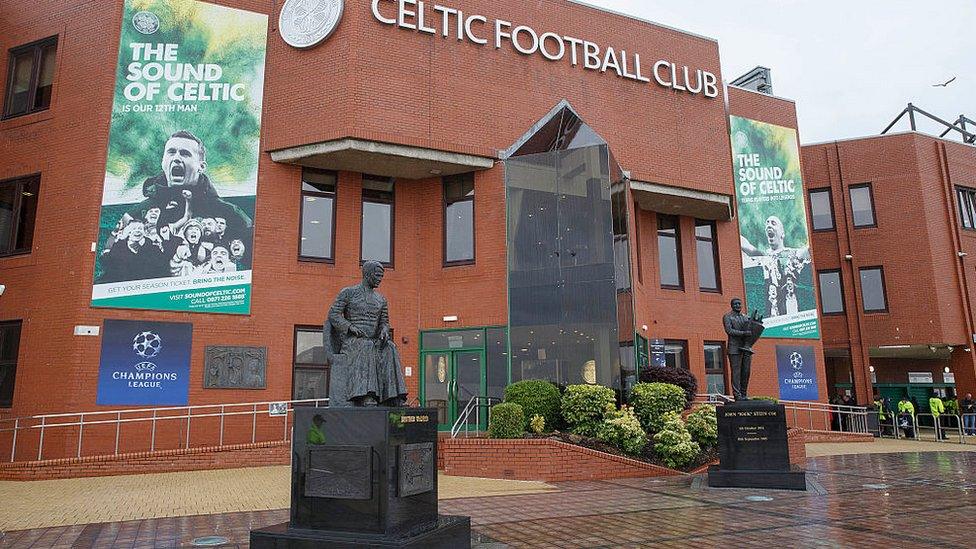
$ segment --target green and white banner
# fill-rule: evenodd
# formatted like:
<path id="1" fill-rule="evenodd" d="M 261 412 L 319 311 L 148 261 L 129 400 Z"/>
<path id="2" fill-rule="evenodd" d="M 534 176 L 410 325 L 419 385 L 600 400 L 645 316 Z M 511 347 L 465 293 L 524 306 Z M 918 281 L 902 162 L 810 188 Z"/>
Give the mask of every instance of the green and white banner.
<path id="1" fill-rule="evenodd" d="M 240 314 L 250 313 L 253 232 L 268 21 L 266 15 L 190 0 L 125 0 L 97 247 L 92 306 L 101 307 Z"/>
<path id="2" fill-rule="evenodd" d="M 757 310 L 764 316 L 764 338 L 787 338 L 816 339 L 820 338 L 810 244 L 796 130 L 744 118 L 732 116 L 730 122 L 738 217 L 746 293 L 746 304 L 750 311 Z"/>

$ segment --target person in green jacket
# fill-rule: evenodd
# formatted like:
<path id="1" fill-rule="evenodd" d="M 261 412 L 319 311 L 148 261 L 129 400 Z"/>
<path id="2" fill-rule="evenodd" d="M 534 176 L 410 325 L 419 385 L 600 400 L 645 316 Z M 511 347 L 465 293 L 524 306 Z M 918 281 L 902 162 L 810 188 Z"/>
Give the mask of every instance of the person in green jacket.
<path id="1" fill-rule="evenodd" d="M 929 399 L 930 410 L 933 417 L 938 440 L 944 440 L 948 438 L 941 425 L 940 416 L 946 412 L 943 401 L 938 396 L 934 396 Z"/>
<path id="2" fill-rule="evenodd" d="M 325 421 L 321 415 L 317 414 L 313 417 L 312 423 L 307 434 L 306 441 L 308 444 L 317 445 L 325 444 L 325 436 L 321 429 L 321 428 Z"/>
<path id="3" fill-rule="evenodd" d="M 886 423 L 887 419 L 886 402 L 876 393 L 874 397 L 874 405 L 878 413 L 879 427 L 879 434 L 886 435 L 887 427 Z"/>
<path id="4" fill-rule="evenodd" d="M 907 396 L 903 396 L 901 400 L 898 404 L 899 424 L 900 428 L 903 429 L 906 438 L 915 438 L 914 424 L 915 408 L 913 404 L 908 398 Z"/>

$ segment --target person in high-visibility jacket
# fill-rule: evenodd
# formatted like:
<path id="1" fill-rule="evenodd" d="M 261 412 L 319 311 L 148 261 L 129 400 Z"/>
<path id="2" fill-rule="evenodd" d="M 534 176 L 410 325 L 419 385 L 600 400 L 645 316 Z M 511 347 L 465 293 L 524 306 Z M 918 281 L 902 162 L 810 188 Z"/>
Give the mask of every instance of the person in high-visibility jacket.
<path id="1" fill-rule="evenodd" d="M 929 399 L 930 412 L 933 416 L 938 440 L 945 440 L 947 437 L 943 430 L 941 425 L 940 416 L 946 412 L 943 401 L 938 396 L 934 396 Z"/>
<path id="2" fill-rule="evenodd" d="M 887 415 L 885 407 L 885 401 L 881 399 L 879 395 L 875 395 L 874 401 L 874 405 L 877 410 L 879 423 L 879 434 L 883 434 L 887 431 L 886 424 L 887 419 Z"/>
<path id="3" fill-rule="evenodd" d="M 915 438 L 914 426 L 915 406 L 905 395 L 898 404 L 899 425 L 903 430 L 906 438 Z"/>

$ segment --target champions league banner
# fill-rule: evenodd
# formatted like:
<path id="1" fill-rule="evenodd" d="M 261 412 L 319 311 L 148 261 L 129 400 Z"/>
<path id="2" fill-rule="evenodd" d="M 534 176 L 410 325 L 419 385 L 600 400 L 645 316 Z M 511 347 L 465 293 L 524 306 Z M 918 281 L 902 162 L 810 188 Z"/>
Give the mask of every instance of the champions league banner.
<path id="1" fill-rule="evenodd" d="M 155 406 L 186 405 L 188 401 L 192 332 L 192 324 L 161 322 L 116 320 L 104 320 L 97 395 L 97 405 L 151 405 Z"/>
<path id="2" fill-rule="evenodd" d="M 814 401 L 819 399 L 819 389 L 815 364 L 814 348 L 810 346 L 788 346 L 776 345 L 776 354 L 780 392 L 780 399 L 797 401 L 804 400 Z"/>
<path id="3" fill-rule="evenodd" d="M 137 309 L 243 314 L 250 314 L 253 233 L 268 16 L 191 0 L 125 0 L 123 12 L 114 101 L 97 245 L 92 306 Z"/>
<path id="4" fill-rule="evenodd" d="M 739 228 L 747 306 L 750 311 L 757 310 L 764 316 L 764 338 L 789 338 L 816 339 L 820 338 L 805 201 L 796 130 L 733 116 L 730 121 Z"/>

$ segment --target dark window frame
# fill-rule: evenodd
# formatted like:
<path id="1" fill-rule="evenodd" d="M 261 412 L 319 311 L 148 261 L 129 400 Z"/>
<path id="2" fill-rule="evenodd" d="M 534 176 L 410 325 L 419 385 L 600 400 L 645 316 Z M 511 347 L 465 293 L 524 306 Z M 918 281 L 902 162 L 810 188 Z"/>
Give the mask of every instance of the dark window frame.
<path id="1" fill-rule="evenodd" d="M 300 197 L 301 202 L 298 232 L 298 260 L 305 262 L 335 264 L 338 193 L 339 180 L 337 172 L 330 170 L 315 170 L 320 172 L 332 174 L 336 179 L 334 191 L 332 193 L 317 191 L 309 191 L 304 189 L 305 179 L 305 171 L 311 169 L 303 167 L 301 176 Z M 329 198 L 333 199 L 332 214 L 331 251 L 331 257 L 306 256 L 302 254 L 302 243 L 305 205 L 307 196 L 323 198 Z"/>
<path id="2" fill-rule="evenodd" d="M 57 61 L 57 49 L 59 42 L 57 34 L 26 44 L 12 48 L 8 50 L 8 61 L 7 80 L 4 91 L 1 120 L 5 120 L 50 110 L 50 102 L 44 108 L 34 108 L 38 88 L 43 51 L 50 46 L 55 46 L 55 65 Z M 8 111 L 15 78 L 14 69 L 14 61 L 16 57 L 30 51 L 33 56 L 27 103 L 28 107 L 26 111 L 12 114 Z"/>
<path id="3" fill-rule="evenodd" d="M 695 219 L 696 262 L 697 260 L 697 248 L 698 242 L 710 242 L 712 250 L 712 259 L 715 272 L 716 288 L 710 288 L 701 286 L 701 266 L 698 264 L 699 280 L 699 289 L 701 292 L 722 294 L 722 282 L 720 262 L 720 255 L 718 242 L 717 223 L 713 220 Z M 697 232 L 697 227 L 708 225 L 711 230 L 711 238 L 700 237 Z"/>
<path id="4" fill-rule="evenodd" d="M 442 209 L 443 213 L 442 218 L 443 225 L 442 236 L 442 267 L 447 267 L 464 266 L 476 264 L 477 251 L 476 236 L 476 207 L 475 196 L 477 195 L 476 186 L 476 179 L 474 173 L 469 173 L 456 176 L 441 177 L 442 195 Z M 448 226 L 448 207 L 452 205 L 467 201 L 471 201 L 471 206 L 472 218 L 471 223 L 472 245 L 472 258 L 466 259 L 449 261 L 447 258 Z M 448 182 L 451 177 L 462 177 L 471 175 L 472 191 L 471 197 L 466 196 L 459 199 L 449 200 L 447 195 L 448 187 Z"/>
<path id="5" fill-rule="evenodd" d="M 23 334 L 23 320 L 9 320 L 0 322 L 0 332 L 5 331 L 8 327 L 17 326 L 18 334 L 18 341 L 16 354 L 12 359 L 0 360 L 0 368 L 5 368 L 12 365 L 12 372 L 10 372 L 13 388 L 11 392 L 11 396 L 9 401 L 5 400 L 0 400 L 0 408 L 11 408 L 12 406 L 16 389 L 16 380 L 17 368 L 19 363 L 20 345 Z M 0 336 L 0 343 L 6 337 L 4 333 L 4 336 Z"/>
<path id="6" fill-rule="evenodd" d="M 301 363 L 297 362 L 298 354 L 298 336 L 300 332 L 316 332 L 323 335 L 324 325 L 294 325 L 293 330 L 292 363 L 292 376 L 291 398 L 295 399 L 295 388 L 296 372 L 298 369 L 313 370 L 325 370 L 327 381 L 326 386 L 327 392 L 331 381 L 331 365 L 326 362 L 322 364 L 310 363 Z"/>
<path id="7" fill-rule="evenodd" d="M 842 269 L 825 269 L 816 271 L 818 290 L 817 292 L 820 303 L 820 311 L 823 316 L 841 316 L 846 315 L 846 302 L 844 294 L 843 277 Z M 827 312 L 825 309 L 823 299 L 823 284 L 820 277 L 826 274 L 834 274 L 835 272 L 838 276 L 838 282 L 840 289 L 840 301 L 841 311 Z"/>
<path id="8" fill-rule="evenodd" d="M 731 371 L 726 352 L 726 342 L 720 341 L 712 341 L 706 340 L 702 342 L 702 349 L 704 361 L 705 373 L 705 385 L 707 390 L 708 382 L 708 375 L 714 375 L 718 373 L 717 371 L 708 369 L 706 348 L 709 346 L 716 346 L 720 349 L 721 372 L 723 377 L 723 381 L 726 393 L 728 393 L 731 386 Z"/>
<path id="9" fill-rule="evenodd" d="M 824 187 L 820 188 L 813 188 L 808 191 L 808 199 L 810 214 L 811 227 L 813 232 L 829 232 L 836 231 L 836 218 L 835 214 L 832 193 L 832 189 L 829 187 Z M 828 201 L 830 220 L 830 228 L 816 228 L 815 223 L 815 218 L 813 208 L 813 202 L 812 195 L 818 193 L 826 193 Z M 873 209 L 873 196 L 872 198 L 872 211 Z"/>
<path id="10" fill-rule="evenodd" d="M 683 263 L 681 239 L 681 229 L 680 225 L 681 219 L 679 216 L 659 213 L 657 216 L 657 230 L 656 234 L 657 238 L 658 272 L 661 289 L 684 291 Z M 674 235 L 662 235 L 666 238 L 674 238 L 678 279 L 678 285 L 665 284 L 663 281 L 663 272 L 661 268 L 661 251 L 660 240 L 662 237 L 661 220 L 667 218 L 674 220 Z M 663 229 L 664 232 L 669 229 Z"/>
<path id="11" fill-rule="evenodd" d="M 976 189 L 960 186 L 956 186 L 956 198 L 958 205 L 957 212 L 959 215 L 959 222 L 962 229 L 968 231 L 976 231 Z M 965 226 L 965 220 L 968 216 L 970 226 Z"/>
<path id="12" fill-rule="evenodd" d="M 0 258 L 32 254 L 33 249 L 33 235 L 36 222 L 36 208 L 34 214 L 35 218 L 31 225 L 29 243 L 23 248 L 15 248 L 19 235 L 23 210 L 24 185 L 28 183 L 36 183 L 35 198 L 39 205 L 40 183 L 41 175 L 37 173 L 30 175 L 12 178 L 0 181 L 0 186 L 9 184 L 17 186 L 15 193 L 15 199 L 12 210 L 11 229 L 8 243 L 10 251 L 2 251 L 4 247 L 0 246 Z"/>
<path id="13" fill-rule="evenodd" d="M 867 266 L 858 268 L 858 282 L 861 286 L 861 309 L 866 314 L 887 314 L 890 310 L 890 304 L 887 295 L 887 288 L 886 279 L 883 266 Z M 883 309 L 867 309 L 865 305 L 864 298 L 863 282 L 860 274 L 864 271 L 870 271 L 872 270 L 876 270 L 880 272 L 882 296 L 886 305 Z"/>
<path id="14" fill-rule="evenodd" d="M 689 344 L 688 340 L 668 339 L 664 339 L 665 355 L 665 360 L 667 360 L 668 351 L 667 349 L 669 345 L 678 346 L 682 346 L 682 355 L 683 359 L 682 364 L 677 364 L 676 366 L 687 371 L 690 371 L 690 367 Z"/>
<path id="15" fill-rule="evenodd" d="M 368 203 L 379 204 L 388 204 L 390 207 L 390 233 L 389 237 L 390 257 L 389 262 L 381 262 L 385 268 L 393 269 L 395 260 L 396 222 L 395 208 L 397 184 L 395 178 L 368 174 L 362 174 L 362 182 L 368 178 L 378 181 L 382 179 L 388 180 L 392 185 L 392 192 L 393 198 L 389 199 L 374 197 L 366 197 L 367 189 L 361 187 L 360 236 L 360 244 L 359 248 L 360 264 L 364 264 L 367 260 L 362 257 L 365 214 L 365 209 L 364 204 Z"/>
<path id="16" fill-rule="evenodd" d="M 848 187 L 848 195 L 851 205 L 851 220 L 852 226 L 856 229 L 863 229 L 878 228 L 878 219 L 876 205 L 873 194 L 873 183 L 862 183 L 860 184 L 852 185 Z M 867 188 L 871 208 L 872 224 L 858 225 L 854 219 L 855 215 L 853 201 L 852 191 L 863 188 Z"/>

